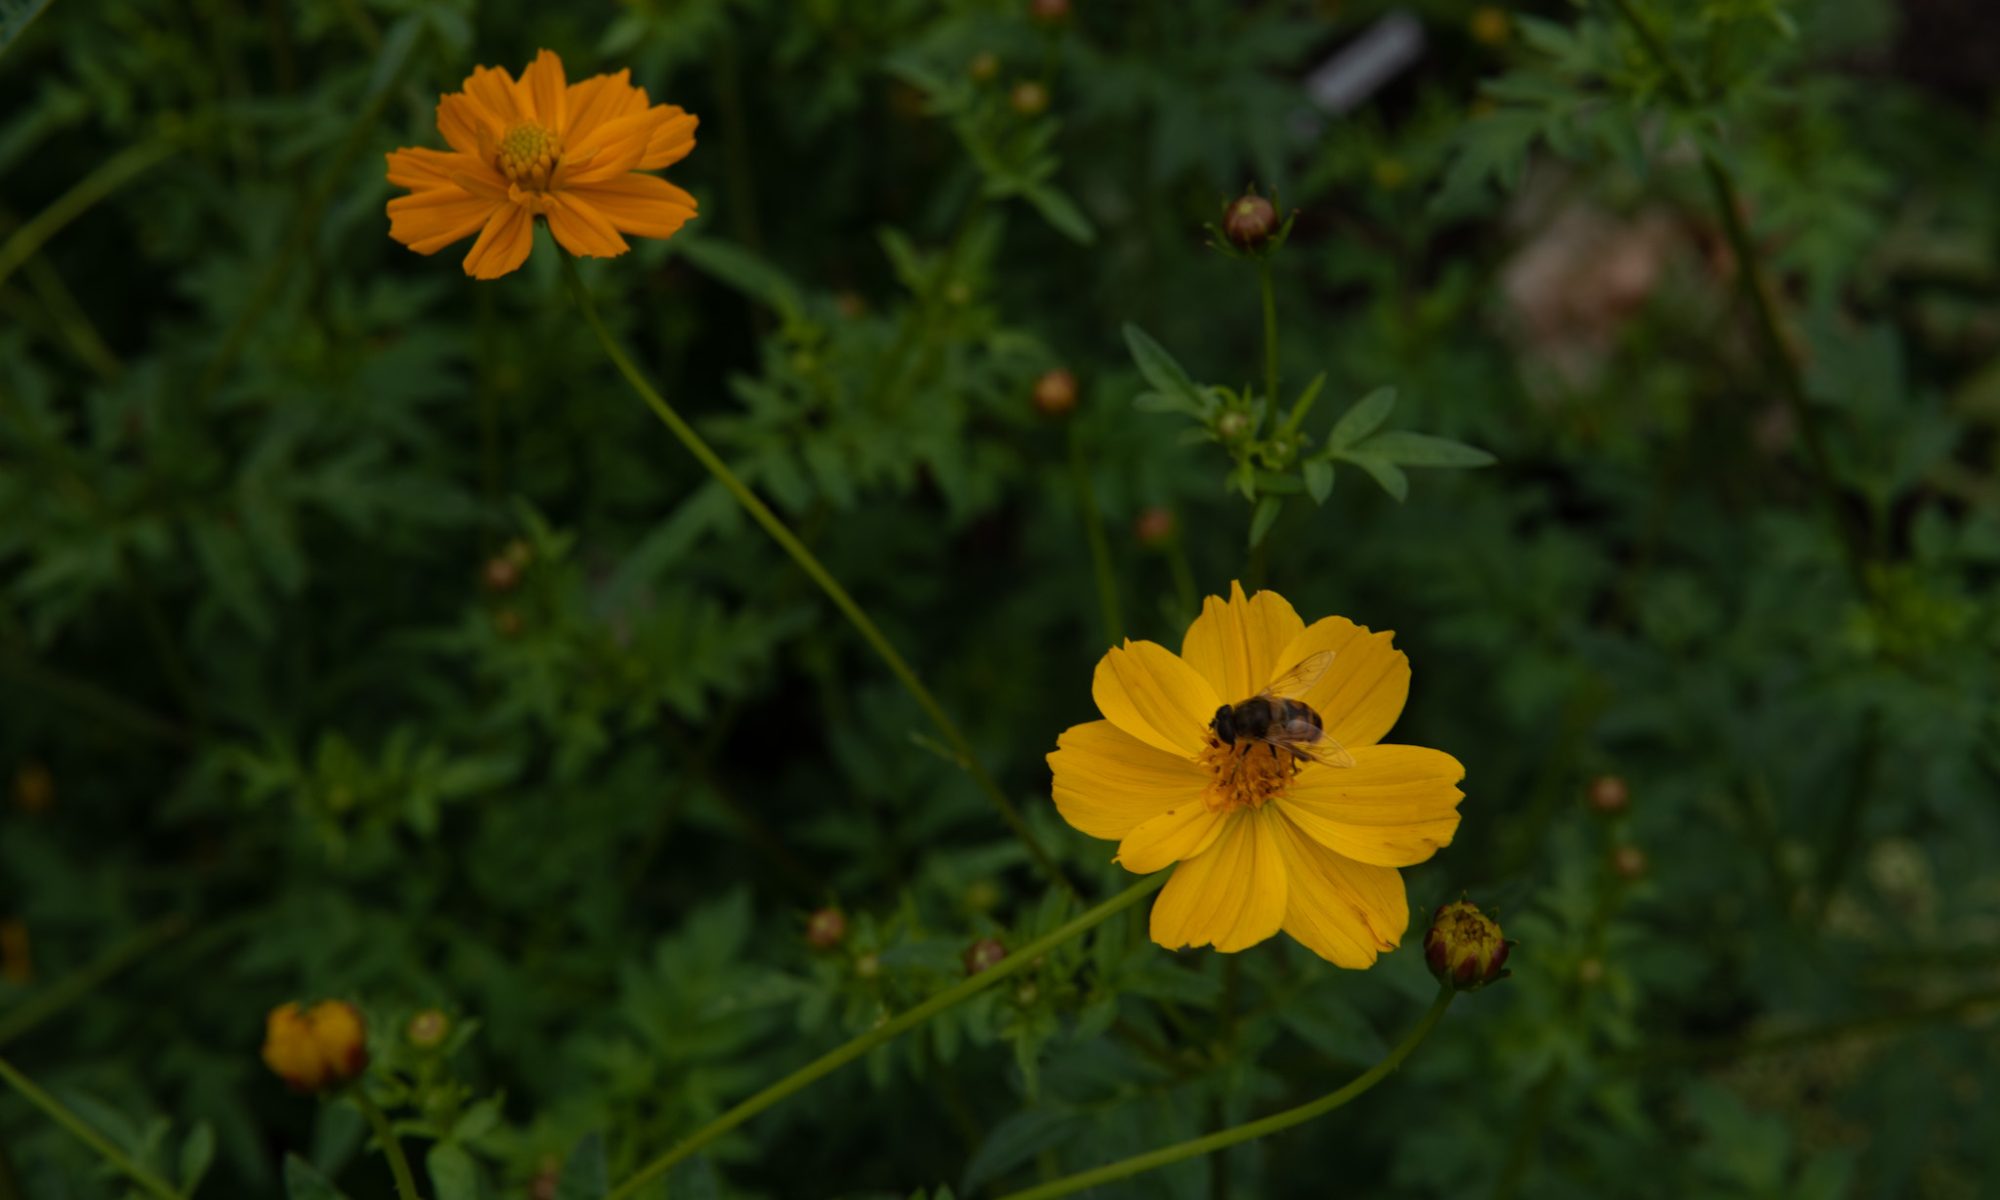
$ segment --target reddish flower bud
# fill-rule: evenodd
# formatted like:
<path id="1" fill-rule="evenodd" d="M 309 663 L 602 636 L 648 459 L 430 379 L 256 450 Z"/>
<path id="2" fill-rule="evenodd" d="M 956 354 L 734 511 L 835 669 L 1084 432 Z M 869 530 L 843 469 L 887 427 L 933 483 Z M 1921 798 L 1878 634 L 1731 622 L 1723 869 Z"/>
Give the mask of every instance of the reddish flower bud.
<path id="1" fill-rule="evenodd" d="M 1595 777 L 1588 786 L 1587 802 L 1594 811 L 1606 815 L 1614 815 L 1624 812 L 1629 806 L 1629 790 L 1626 781 L 1618 775 L 1606 774 Z"/>
<path id="2" fill-rule="evenodd" d="M 812 913 L 808 919 L 805 936 L 807 942 L 814 950 L 828 950 L 839 946 L 847 935 L 847 921 L 840 909 L 826 906 Z"/>
<path id="3" fill-rule="evenodd" d="M 481 572 L 482 583 L 488 591 L 499 594 L 512 591 L 520 582 L 521 570 L 512 559 L 503 554 L 488 559 Z"/>
<path id="4" fill-rule="evenodd" d="M 1150 548 L 1156 548 L 1169 544 L 1177 533 L 1177 522 L 1173 511 L 1163 506 L 1154 505 L 1142 510 L 1134 522 L 1133 535 L 1140 544 Z"/>
<path id="5" fill-rule="evenodd" d="M 1442 983 L 1462 991 L 1475 990 L 1506 976 L 1504 965 L 1514 943 L 1504 940 L 1500 927 L 1470 902 L 1462 900 L 1439 906 L 1424 940 L 1425 957 L 1432 973 Z"/>
<path id="6" fill-rule="evenodd" d="M 963 964 L 967 975 L 976 975 L 997 965 L 1007 957 L 1006 948 L 997 938 L 982 937 L 967 948 L 963 955 Z"/>
<path id="7" fill-rule="evenodd" d="M 1254 250 L 1263 246 L 1277 230 L 1280 224 L 1276 210 L 1269 200 L 1252 192 L 1230 203 L 1225 211 L 1222 231 L 1231 243 L 1242 249 Z"/>
<path id="8" fill-rule="evenodd" d="M 365 1026 L 358 1011 L 348 1003 L 328 1000 L 304 1010 L 291 1001 L 272 1009 L 267 1019 L 267 1033 L 261 1056 L 267 1066 L 297 1092 L 316 1092 L 348 1082 L 363 1073 L 368 1063 Z"/>
<path id="9" fill-rule="evenodd" d="M 1044 373 L 1036 382 L 1033 389 L 1033 402 L 1036 409 L 1045 417 L 1058 418 L 1066 415 L 1075 409 L 1078 399 L 1078 387 L 1075 375 L 1066 368 L 1055 368 Z"/>
<path id="10" fill-rule="evenodd" d="M 1029 9 L 1031 18 L 1039 24 L 1047 26 L 1057 26 L 1067 23 L 1072 15 L 1072 8 L 1070 0 L 1030 0 Z"/>
<path id="11" fill-rule="evenodd" d="M 1637 880 L 1645 875 L 1649 866 L 1647 856 L 1643 850 L 1634 845 L 1622 845 L 1614 849 L 1611 860 L 1613 868 L 1619 876 L 1627 880 Z"/>
<path id="12" fill-rule="evenodd" d="M 1010 104 L 1017 113 L 1023 116 L 1036 116 L 1046 111 L 1050 103 L 1050 93 L 1043 84 L 1033 81 L 1023 81 L 1014 86 L 1010 94 Z"/>

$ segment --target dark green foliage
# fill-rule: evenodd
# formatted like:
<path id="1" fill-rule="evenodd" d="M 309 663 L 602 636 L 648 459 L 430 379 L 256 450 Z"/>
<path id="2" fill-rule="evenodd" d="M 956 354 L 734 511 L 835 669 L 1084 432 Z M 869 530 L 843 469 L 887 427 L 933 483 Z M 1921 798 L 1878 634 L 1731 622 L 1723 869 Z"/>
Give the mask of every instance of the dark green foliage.
<path id="1" fill-rule="evenodd" d="M 1403 947 L 1366 973 L 1339 972 L 1283 937 L 1235 956 L 1161 951 L 1137 907 L 704 1148 L 645 1196 L 990 1197 L 1313 1099 L 1379 1060 L 1433 994 L 1418 945 L 1431 907 L 1468 891 L 1518 940 L 1509 980 L 1469 997 L 1385 1085 L 1309 1127 L 1097 1190 L 1098 1197 L 1976 1196 L 1994 1192 L 2000 821 L 2000 223 L 1996 81 L 1927 76 L 1938 45 L 2000 38 L 1983 6 L 1877 0 L 1630 0 L 1536 5 L 1499 26 L 1460 0 L 1419 2 L 1426 55 L 1356 111 L 1311 116 L 1302 80 L 1390 5 L 1092 2 L 1052 25 L 1011 0 L 635 0 L 616 6 L 474 5 L 468 0 L 0 0 L 0 782 L 0 919 L 26 938 L 0 978 L 0 1052 L 148 1171 L 204 1196 L 388 1197 L 391 1177 L 350 1104 L 290 1095 L 257 1059 L 264 1013 L 285 999 L 347 998 L 370 1020 L 373 1096 L 391 1111 L 429 1197 L 594 1197 L 758 1088 L 960 980 L 975 939 L 1017 947 L 1075 917 L 862 639 L 624 387 L 566 293 L 546 234 L 521 272 L 485 285 L 387 238 L 382 151 L 438 143 L 433 105 L 473 67 L 559 50 L 573 79 L 616 68 L 702 117 L 698 150 L 668 173 L 703 203 L 683 234 L 583 268 L 598 305 L 662 389 L 844 582 L 926 680 L 1090 903 L 1130 878 L 1054 814 L 1043 756 L 1091 708 L 1090 671 L 1112 636 L 1178 641 L 1201 598 L 1238 580 L 1399 635 L 1416 679 L 1395 739 L 1449 750 L 1469 771 L 1456 842 L 1406 875 L 1414 917 Z M 96 1155 L 10 1092 L 0 1095 L 0 1197 L 126 1196 Z M 1202 232 L 1252 180 L 1297 218 L 1270 262 L 1280 339 L 1267 385 L 1258 262 L 1205 248 Z M 1762 337 L 1718 197 L 1732 192 L 1797 380 Z M 1075 413 L 1046 419 L 1029 396 L 1052 367 L 1080 381 Z M 451 1022 L 442 1047 L 410 1044 L 409 1018 L 434 1007 Z M 845 912 L 838 946 L 807 945 L 808 913 Z M 1586 805 L 1601 775 L 1629 785 L 1623 813 Z"/>

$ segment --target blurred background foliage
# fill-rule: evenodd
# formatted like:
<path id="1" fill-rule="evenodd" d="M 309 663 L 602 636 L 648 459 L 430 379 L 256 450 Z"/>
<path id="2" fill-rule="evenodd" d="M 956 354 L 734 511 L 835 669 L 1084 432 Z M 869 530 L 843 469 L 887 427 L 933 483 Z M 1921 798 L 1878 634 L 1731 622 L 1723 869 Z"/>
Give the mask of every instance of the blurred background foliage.
<path id="1" fill-rule="evenodd" d="M 989 1195 L 1311 1098 L 1376 1059 L 1423 1004 L 1422 914 L 1468 889 L 1521 941 L 1511 982 L 1466 1000 L 1390 1084 L 1312 1127 L 1102 1190 L 1102 1196 L 1979 1196 L 1999 1188 L 1998 680 L 2000 281 L 1995 13 L 1962 0 L 1674 0 L 1564 4 L 679 0 L 549 6 L 438 0 L 9 0 L 0 14 L 0 532 L 0 1051 L 158 1172 L 219 1196 L 279 1194 L 286 1151 L 362 1199 L 390 1188 L 352 1110 L 288 1096 L 256 1060 L 263 1012 L 291 997 L 343 996 L 370 1015 L 377 1078 L 440 1198 L 557 1195 L 566 1160 L 620 1174 L 768 1080 L 954 980 L 976 938 L 1018 945 L 1068 914 L 876 659 L 609 373 L 545 252 L 492 286 L 386 238 L 382 150 L 436 142 L 432 106 L 473 67 L 558 49 L 575 77 L 614 68 L 702 117 L 699 149 L 673 176 L 701 196 L 700 221 L 587 275 L 647 368 L 878 617 L 1091 896 L 1123 885 L 1108 850 L 1055 819 L 1042 754 L 1090 709 L 1089 670 L 1114 633 L 1176 643 L 1200 596 L 1241 578 L 1398 635 L 1416 670 L 1400 737 L 1452 751 L 1469 769 L 1458 841 L 1408 877 L 1418 932 L 1370 973 L 1341 973 L 1281 938 L 1233 958 L 1152 948 L 1141 908 L 750 1125 L 665 1182 L 678 1197 Z M 1274 267 L 1285 396 L 1326 372 L 1301 452 L 1363 395 L 1395 388 L 1389 424 L 1483 447 L 1496 466 L 1422 475 L 1401 504 L 1345 463 L 1272 511 L 1258 547 L 1213 428 L 1133 403 L 1151 389 L 1121 330 L 1141 328 L 1194 378 L 1239 390 L 1262 379 L 1256 268 L 1206 249 L 1203 229 L 1252 180 L 1298 220 Z M 92 1154 L 11 1095 L 0 1097 L 0 1192 L 39 1199 L 123 1195 Z M 1755 253 L 1798 393 L 1745 298 L 1742 246 Z M 445 1046 L 411 1044 L 404 1022 L 434 1006 L 454 1022 Z M 843 909 L 843 937 L 807 939 L 809 912 Z M 1716 171 L 1733 191 L 1741 244 L 1717 204 Z"/>

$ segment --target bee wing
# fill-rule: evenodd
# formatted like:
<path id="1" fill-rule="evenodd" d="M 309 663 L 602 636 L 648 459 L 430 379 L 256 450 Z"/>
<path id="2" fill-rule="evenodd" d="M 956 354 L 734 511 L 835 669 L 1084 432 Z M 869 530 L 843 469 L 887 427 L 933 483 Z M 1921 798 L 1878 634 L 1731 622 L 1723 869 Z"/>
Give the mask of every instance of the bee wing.
<path id="1" fill-rule="evenodd" d="M 1274 679 L 1263 694 L 1286 699 L 1302 699 L 1322 678 L 1334 660 L 1335 652 L 1331 650 L 1324 650 L 1309 655 L 1283 674 Z"/>
<path id="2" fill-rule="evenodd" d="M 1237 739 L 1261 743 L 1322 765 L 1339 768 L 1351 768 L 1357 765 L 1354 756 L 1334 738 L 1313 727 L 1306 727 L 1295 736 L 1290 729 L 1280 730 L 1273 736 L 1239 734 Z"/>

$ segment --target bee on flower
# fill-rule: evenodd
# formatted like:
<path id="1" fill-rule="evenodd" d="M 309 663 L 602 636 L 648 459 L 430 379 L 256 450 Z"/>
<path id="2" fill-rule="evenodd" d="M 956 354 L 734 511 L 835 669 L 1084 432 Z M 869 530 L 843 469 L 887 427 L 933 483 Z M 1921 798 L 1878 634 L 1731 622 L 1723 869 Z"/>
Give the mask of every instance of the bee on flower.
<path id="1" fill-rule="evenodd" d="M 462 265 L 468 276 L 493 279 L 520 268 L 532 249 L 535 218 L 541 216 L 564 251 L 580 257 L 614 257 L 629 250 L 625 235 L 667 239 L 696 214 L 696 200 L 682 188 L 647 173 L 676 163 L 693 150 L 698 119 L 674 104 L 652 104 L 645 89 L 631 85 L 629 69 L 568 84 L 560 57 L 545 48 L 517 81 L 504 67 L 478 67 L 457 91 L 440 97 L 436 121 L 450 150 L 411 146 L 388 153 L 388 182 L 411 190 L 387 203 L 391 237 L 425 256 L 477 235 Z"/>
<path id="2" fill-rule="evenodd" d="M 1236 583 L 1229 598 L 1211 597 L 1187 631 L 1178 655 L 1155 642 L 1128 642 L 1107 652 L 1096 668 L 1092 694 L 1104 719 L 1069 728 L 1050 757 L 1054 801 L 1067 823 L 1092 836 L 1120 841 L 1115 861 L 1137 874 L 1176 868 L 1151 910 L 1151 937 L 1169 949 L 1200 945 L 1234 953 L 1283 931 L 1335 965 L 1362 969 L 1399 943 L 1409 923 L 1409 905 L 1398 868 L 1426 861 L 1455 835 L 1464 769 L 1438 749 L 1382 743 L 1409 695 L 1410 666 L 1387 632 L 1376 633 L 1338 616 L 1307 625 L 1284 598 L 1267 590 L 1248 597 Z"/>

